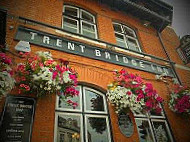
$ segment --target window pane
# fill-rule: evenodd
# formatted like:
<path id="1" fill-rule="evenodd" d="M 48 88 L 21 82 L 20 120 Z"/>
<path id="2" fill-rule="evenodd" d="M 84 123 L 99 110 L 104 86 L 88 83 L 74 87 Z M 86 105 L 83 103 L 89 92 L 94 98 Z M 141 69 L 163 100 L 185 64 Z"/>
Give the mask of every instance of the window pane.
<path id="1" fill-rule="evenodd" d="M 92 117 L 88 116 L 86 117 L 87 121 L 86 119 L 87 124 L 87 128 L 86 135 L 88 142 L 109 142 L 109 133 L 108 131 L 106 118 L 102 117 Z"/>
<path id="2" fill-rule="evenodd" d="M 82 17 L 80 17 L 84 20 L 94 23 L 94 17 L 90 14 L 86 12 L 82 11 L 81 10 L 82 14 Z"/>
<path id="3" fill-rule="evenodd" d="M 81 123 L 80 116 L 74 115 L 65 114 L 63 115 L 58 115 L 57 126 L 57 142 L 80 142 L 81 140 Z"/>
<path id="4" fill-rule="evenodd" d="M 75 88 L 79 91 L 79 96 L 76 96 L 72 98 L 68 97 L 67 101 L 69 99 L 73 101 L 78 103 L 78 106 L 76 108 L 72 108 L 74 107 L 68 105 L 65 101 L 66 100 L 64 100 L 59 97 L 58 105 L 58 109 L 59 108 L 67 110 L 69 109 L 70 110 L 81 110 L 81 99 L 80 101 L 81 93 L 80 95 L 81 91 L 80 93 L 80 87 Z"/>
<path id="5" fill-rule="evenodd" d="M 113 24 L 114 30 L 116 32 L 122 33 L 121 25 L 117 24 Z"/>
<path id="6" fill-rule="evenodd" d="M 95 27 L 96 26 L 91 24 L 85 23 L 83 20 L 82 25 L 82 34 L 88 36 L 89 37 L 96 38 Z"/>
<path id="7" fill-rule="evenodd" d="M 96 34 L 94 33 L 92 33 L 88 31 L 83 30 L 83 35 L 85 35 L 92 38 L 96 38 Z"/>
<path id="8" fill-rule="evenodd" d="M 78 10 L 76 8 L 65 6 L 64 13 L 64 14 L 73 16 L 78 17 Z"/>
<path id="9" fill-rule="evenodd" d="M 139 137 L 139 141 L 142 142 L 152 142 L 154 141 L 152 131 L 150 127 L 150 124 L 148 120 L 144 119 L 139 119 L 137 118 L 135 119 L 138 131 Z"/>
<path id="10" fill-rule="evenodd" d="M 115 33 L 117 44 L 118 45 L 122 47 L 126 47 L 125 41 L 124 40 L 124 36 L 119 34 Z"/>
<path id="11" fill-rule="evenodd" d="M 69 18 L 64 17 L 63 24 L 63 29 L 67 30 L 68 31 L 77 33 L 77 25 L 78 27 L 77 21 Z"/>
<path id="12" fill-rule="evenodd" d="M 95 25 L 90 24 L 82 22 L 82 29 L 90 32 L 95 32 Z"/>
<path id="13" fill-rule="evenodd" d="M 136 36 L 133 30 L 127 27 L 123 26 L 126 36 L 127 35 L 131 37 L 136 37 Z"/>
<path id="14" fill-rule="evenodd" d="M 85 107 L 87 111 L 101 111 L 105 112 L 103 97 L 103 96 L 100 95 L 96 93 L 89 90 L 85 89 L 85 103 L 86 101 Z"/>
<path id="15" fill-rule="evenodd" d="M 174 141 L 171 139 L 171 135 L 168 133 L 168 129 L 166 125 L 166 122 L 162 120 L 161 121 L 159 120 L 152 120 L 154 130 L 155 134 L 155 136 L 158 142 L 170 142 Z"/>
<path id="16" fill-rule="evenodd" d="M 127 44 L 129 48 L 130 49 L 135 51 L 139 51 L 139 48 L 136 40 L 129 38 L 127 38 Z"/>

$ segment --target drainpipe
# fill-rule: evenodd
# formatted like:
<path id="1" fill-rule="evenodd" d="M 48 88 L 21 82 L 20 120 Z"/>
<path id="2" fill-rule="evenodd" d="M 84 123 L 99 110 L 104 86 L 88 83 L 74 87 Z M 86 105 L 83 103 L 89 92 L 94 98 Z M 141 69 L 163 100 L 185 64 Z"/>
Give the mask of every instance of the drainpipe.
<path id="1" fill-rule="evenodd" d="M 158 36 L 161 43 L 163 49 L 168 59 L 173 72 L 178 81 L 181 86 L 182 84 L 182 83 L 175 69 L 174 64 L 176 63 L 173 63 L 167 51 L 162 39 L 160 31 L 156 32 L 158 33 Z"/>

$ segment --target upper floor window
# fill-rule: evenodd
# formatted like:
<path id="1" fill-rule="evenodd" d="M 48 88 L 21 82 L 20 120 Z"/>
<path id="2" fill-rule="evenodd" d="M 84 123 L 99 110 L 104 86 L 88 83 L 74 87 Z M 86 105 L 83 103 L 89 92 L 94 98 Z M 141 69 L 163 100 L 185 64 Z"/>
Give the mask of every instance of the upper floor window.
<path id="1" fill-rule="evenodd" d="M 134 30 L 127 26 L 117 23 L 114 22 L 113 25 L 115 33 L 117 44 L 118 45 L 124 48 L 126 48 L 136 51 L 141 52 L 140 46 L 135 32 Z"/>
<path id="2" fill-rule="evenodd" d="M 95 38 L 97 38 L 97 30 L 95 16 L 83 9 L 76 7 L 68 5 L 64 5 L 63 10 L 62 27 L 65 30 L 76 33 L 79 33 L 88 37 Z"/>

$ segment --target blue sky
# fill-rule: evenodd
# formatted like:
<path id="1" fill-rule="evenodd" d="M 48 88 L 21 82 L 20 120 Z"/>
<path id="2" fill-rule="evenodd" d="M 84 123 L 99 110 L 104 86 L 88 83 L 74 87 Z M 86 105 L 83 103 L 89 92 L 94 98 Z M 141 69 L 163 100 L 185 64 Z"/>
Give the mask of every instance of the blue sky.
<path id="1" fill-rule="evenodd" d="M 171 5 L 174 7 L 173 19 L 172 26 L 175 30 L 178 36 L 182 37 L 183 36 L 189 34 L 190 36 L 190 0 L 162 0 Z"/>

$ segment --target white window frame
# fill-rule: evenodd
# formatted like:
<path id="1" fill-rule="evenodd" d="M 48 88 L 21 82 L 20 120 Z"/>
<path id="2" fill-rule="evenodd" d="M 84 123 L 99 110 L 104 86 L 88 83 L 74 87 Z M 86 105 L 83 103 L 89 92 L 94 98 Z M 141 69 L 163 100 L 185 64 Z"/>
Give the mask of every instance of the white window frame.
<path id="1" fill-rule="evenodd" d="M 106 97 L 105 95 L 97 90 L 93 89 L 92 88 L 81 85 L 77 86 L 79 87 L 80 95 L 79 93 L 80 101 L 80 109 L 76 110 L 78 109 L 64 108 L 60 108 L 59 105 L 59 96 L 56 97 L 55 110 L 55 115 L 54 132 L 54 142 L 57 142 L 58 138 L 57 139 L 58 120 L 58 116 L 63 116 L 64 118 L 64 115 L 71 116 L 80 116 L 80 121 L 81 125 L 80 132 L 81 138 L 81 142 L 84 142 L 84 138 L 87 138 L 86 132 L 87 132 L 87 117 L 93 117 L 102 118 L 106 118 L 106 123 L 108 135 L 108 138 L 109 142 L 111 142 L 112 141 L 111 134 L 109 118 L 109 113 L 107 109 L 108 105 L 107 107 Z M 85 90 L 88 90 L 102 96 L 103 97 L 104 109 L 105 109 L 103 112 L 99 111 L 87 111 L 85 107 L 86 107 L 86 97 Z M 88 141 L 87 139 L 85 140 Z"/>
<path id="2" fill-rule="evenodd" d="M 82 114 L 74 113 L 59 112 L 56 112 L 55 115 L 55 121 L 54 125 L 55 123 L 54 128 L 54 142 L 57 142 L 58 136 L 57 138 L 58 131 L 57 133 L 58 125 L 58 116 L 63 116 L 64 118 L 65 115 L 70 116 L 79 116 L 80 118 L 80 126 L 83 126 L 83 119 Z M 80 134 L 81 142 L 85 141 L 83 139 L 83 127 L 80 127 Z"/>
<path id="3" fill-rule="evenodd" d="M 63 8 L 62 23 L 62 27 L 63 29 L 64 21 L 64 17 L 65 17 L 72 20 L 77 21 L 77 33 L 81 34 L 87 37 L 94 38 L 87 35 L 84 35 L 82 27 L 82 24 L 83 22 L 91 25 L 95 27 L 94 28 L 95 31 L 93 32 L 86 30 L 87 32 L 92 33 L 96 36 L 93 37 L 96 39 L 98 38 L 97 29 L 96 20 L 94 15 L 87 11 L 83 9 L 76 7 L 68 5 L 64 5 Z M 66 7 L 73 8 L 77 10 L 77 15 L 76 20 L 75 18 L 74 20 L 75 16 L 64 15 L 65 9 Z M 93 20 L 93 22 L 92 23 L 87 20 L 83 19 L 82 18 L 82 12 L 83 12 L 91 16 L 92 16 Z M 76 28 L 70 27 L 71 28 L 75 29 Z"/>
<path id="4" fill-rule="evenodd" d="M 87 117 L 91 117 L 96 118 L 94 117 L 99 118 L 106 118 L 106 124 L 108 132 L 108 136 L 109 142 L 111 142 L 111 138 L 110 133 L 111 135 L 110 130 L 108 118 L 108 116 L 100 115 L 96 115 L 92 114 L 94 115 L 86 114 L 85 117 L 85 134 L 86 142 L 88 142 L 88 138 L 87 127 Z"/>
<path id="5" fill-rule="evenodd" d="M 83 99 L 84 103 L 84 112 L 96 114 L 108 114 L 107 107 L 107 105 L 105 101 L 106 101 L 105 95 L 104 95 L 101 93 L 93 89 L 87 87 L 83 87 L 83 91 L 84 95 L 83 97 L 84 101 Z M 85 90 L 88 90 L 97 94 L 103 97 L 104 109 L 106 110 L 102 111 L 93 111 L 87 110 L 86 103 L 86 97 Z"/>
<path id="6" fill-rule="evenodd" d="M 124 40 L 126 47 L 123 47 L 124 50 L 126 48 L 129 49 L 128 45 L 128 41 L 127 38 L 129 38 L 135 40 L 137 44 L 138 51 L 134 49 L 134 51 L 141 52 L 142 52 L 138 39 L 135 31 L 131 28 L 127 26 L 120 23 L 114 22 L 112 22 L 113 27 L 115 25 L 119 25 L 121 27 L 122 33 L 119 32 L 114 30 L 114 32 L 118 34 L 123 35 L 124 39 Z M 125 35 L 124 28 L 124 27 L 131 30 L 135 36 L 135 37 L 130 36 L 126 34 Z M 133 50 L 132 48 L 131 50 Z"/>
<path id="7" fill-rule="evenodd" d="M 151 123 L 150 120 L 148 118 L 135 118 L 135 122 L 136 122 L 136 120 L 145 120 L 145 121 L 148 121 L 149 127 L 153 138 L 153 141 L 156 142 L 154 134 L 152 127 L 151 127 Z M 141 136 L 139 135 L 139 130 L 138 130 L 139 128 L 137 128 L 138 133 L 139 137 Z M 137 126 L 137 127 L 139 127 Z M 137 124 L 136 124 L 137 125 Z"/>
<path id="8" fill-rule="evenodd" d="M 144 120 L 147 119 L 150 123 L 151 130 L 153 133 L 153 138 L 155 142 L 156 142 L 156 137 L 154 133 L 153 126 L 154 128 L 153 122 L 164 122 L 166 126 L 168 134 L 169 134 L 169 139 L 170 137 L 171 142 L 173 142 L 173 138 L 171 134 L 171 130 L 169 128 L 168 124 L 166 120 L 166 117 L 164 113 L 164 110 L 161 104 L 158 105 L 160 106 L 162 110 L 161 112 L 161 116 L 157 115 L 151 115 L 151 113 L 141 114 L 137 114 L 134 112 L 133 112 L 135 119 L 140 119 Z"/>

